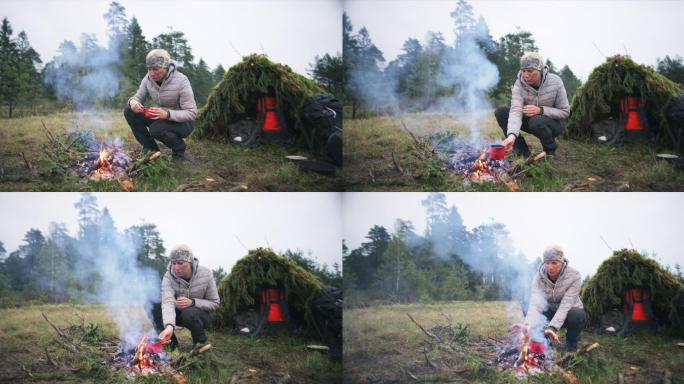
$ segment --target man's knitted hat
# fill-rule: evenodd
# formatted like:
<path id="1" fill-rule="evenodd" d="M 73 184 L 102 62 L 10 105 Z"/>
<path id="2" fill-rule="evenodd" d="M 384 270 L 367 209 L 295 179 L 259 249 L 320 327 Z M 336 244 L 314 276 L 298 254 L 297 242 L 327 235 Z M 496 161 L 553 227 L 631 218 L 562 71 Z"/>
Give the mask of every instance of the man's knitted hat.
<path id="1" fill-rule="evenodd" d="M 544 61 L 542 57 L 539 53 L 535 52 L 525 52 L 520 61 L 520 65 L 521 69 L 533 69 L 537 70 L 542 71 L 544 65 Z"/>
<path id="2" fill-rule="evenodd" d="M 192 263 L 194 258 L 192 251 L 186 244 L 182 244 L 175 247 L 170 253 L 170 257 L 171 261 L 184 261 Z"/>
<path id="3" fill-rule="evenodd" d="M 153 49 L 147 54 L 146 61 L 146 66 L 152 68 L 168 68 L 171 62 L 171 58 L 169 54 L 166 50 L 162 49 Z"/>
<path id="4" fill-rule="evenodd" d="M 546 262 L 554 260 L 557 260 L 562 262 L 564 259 L 564 255 L 563 251 L 560 246 L 556 245 L 551 245 L 547 247 L 546 248 L 543 253 L 543 261 Z"/>

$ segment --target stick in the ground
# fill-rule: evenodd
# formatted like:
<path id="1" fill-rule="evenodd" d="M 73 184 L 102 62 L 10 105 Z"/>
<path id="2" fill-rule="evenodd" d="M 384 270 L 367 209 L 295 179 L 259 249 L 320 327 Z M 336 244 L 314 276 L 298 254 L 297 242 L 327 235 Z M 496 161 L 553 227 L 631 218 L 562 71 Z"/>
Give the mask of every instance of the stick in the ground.
<path id="1" fill-rule="evenodd" d="M 41 123 L 46 132 L 46 136 L 47 135 L 49 140 L 54 144 L 62 148 L 63 149 L 64 148 L 62 143 L 58 140 L 56 138 L 52 132 L 50 131 L 42 119 L 41 122 Z"/>
<path id="2" fill-rule="evenodd" d="M 28 160 L 24 152 L 22 151 L 20 154 L 26 165 L 29 170 L 32 171 L 33 169 L 31 164 Z"/>
<path id="3" fill-rule="evenodd" d="M 68 340 L 68 338 L 55 324 L 51 322 L 45 314 L 46 313 L 41 312 L 41 313 L 44 318 L 52 327 L 61 337 L 67 340 Z"/>
<path id="4" fill-rule="evenodd" d="M 413 139 L 415 144 L 418 146 L 420 143 L 418 139 L 416 137 L 409 129 L 406 125 L 403 120 L 400 120 L 400 122 L 402 126 L 412 138 Z"/>
<path id="5" fill-rule="evenodd" d="M 439 338 L 435 335 L 428 331 L 413 318 L 410 314 L 411 313 L 407 313 L 407 315 L 411 321 L 415 324 L 428 336 L 433 338 L 437 340 L 439 340 Z"/>
<path id="6" fill-rule="evenodd" d="M 392 151 L 392 157 L 393 163 L 395 167 L 396 170 L 403 174 L 403 170 L 396 157 L 395 158 L 395 153 L 396 152 Z"/>

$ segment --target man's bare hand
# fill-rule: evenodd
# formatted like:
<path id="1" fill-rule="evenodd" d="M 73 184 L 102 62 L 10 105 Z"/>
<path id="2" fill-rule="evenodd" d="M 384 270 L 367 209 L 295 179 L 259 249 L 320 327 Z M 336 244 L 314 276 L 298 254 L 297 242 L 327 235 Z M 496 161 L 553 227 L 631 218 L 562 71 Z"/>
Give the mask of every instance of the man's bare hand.
<path id="1" fill-rule="evenodd" d="M 538 115 L 541 113 L 541 108 L 535 105 L 525 105 L 522 109 L 523 114 L 526 116 L 530 117 Z"/>
<path id="2" fill-rule="evenodd" d="M 193 305 L 193 301 L 190 299 L 186 297 L 181 297 L 183 296 L 176 298 L 176 307 L 180 309 L 184 309 L 192 306 Z"/>
<path id="3" fill-rule="evenodd" d="M 174 328 L 170 325 L 167 325 L 165 329 L 158 335 L 159 339 L 163 341 L 170 339 L 174 332 Z"/>
<path id="4" fill-rule="evenodd" d="M 516 136 L 512 134 L 505 139 L 502 143 L 505 147 L 507 152 L 512 150 L 514 144 L 516 139 Z"/>
<path id="5" fill-rule="evenodd" d="M 169 113 L 164 109 L 157 107 L 150 107 L 149 110 L 150 117 L 148 118 L 155 120 L 159 119 L 166 120 L 168 117 Z"/>
<path id="6" fill-rule="evenodd" d="M 547 328 L 544 330 L 544 334 L 550 338 L 555 344 L 560 344 L 560 340 L 556 332 L 551 328 Z"/>
<path id="7" fill-rule="evenodd" d="M 141 103 L 134 99 L 132 99 L 129 103 L 130 106 L 134 113 L 142 113 L 143 111 L 143 106 Z"/>

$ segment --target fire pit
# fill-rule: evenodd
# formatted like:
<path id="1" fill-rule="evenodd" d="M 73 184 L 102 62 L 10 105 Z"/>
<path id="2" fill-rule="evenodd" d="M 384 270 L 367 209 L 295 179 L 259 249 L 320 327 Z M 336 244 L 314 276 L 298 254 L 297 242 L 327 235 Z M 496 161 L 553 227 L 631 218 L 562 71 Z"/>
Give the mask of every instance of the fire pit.
<path id="1" fill-rule="evenodd" d="M 168 374 L 175 375 L 179 373 L 171 366 L 171 359 L 163 350 L 164 343 L 159 338 L 144 335 L 135 347 L 120 345 L 118 349 L 107 362 L 108 363 L 119 369 L 125 369 L 127 379 L 131 380 L 138 376 L 147 376 L 151 374 Z"/>
<path id="2" fill-rule="evenodd" d="M 546 372 L 550 372 L 553 365 L 553 351 L 550 341 L 540 332 L 533 331 L 534 335 L 530 335 L 530 331 L 526 326 L 514 325 L 510 330 L 508 340 L 498 351 L 498 355 L 493 363 L 500 367 L 503 371 L 515 369 L 517 379 L 522 379 L 529 375 L 534 375 Z"/>
<path id="3" fill-rule="evenodd" d="M 467 182 L 492 182 L 498 180 L 500 175 L 508 171 L 511 163 L 505 159 L 505 147 L 496 144 L 488 145 L 473 144 L 469 143 L 463 138 L 451 133 L 438 133 L 430 136 L 429 139 L 433 146 L 434 150 L 443 154 L 447 160 L 447 168 L 457 173 Z"/>
<path id="4" fill-rule="evenodd" d="M 112 180 L 124 174 L 127 168 L 132 162 L 131 157 L 121 148 L 116 146 L 112 146 L 108 148 L 102 143 L 98 151 L 89 152 L 83 160 L 79 162 L 80 175 L 94 181 L 105 180 Z"/>

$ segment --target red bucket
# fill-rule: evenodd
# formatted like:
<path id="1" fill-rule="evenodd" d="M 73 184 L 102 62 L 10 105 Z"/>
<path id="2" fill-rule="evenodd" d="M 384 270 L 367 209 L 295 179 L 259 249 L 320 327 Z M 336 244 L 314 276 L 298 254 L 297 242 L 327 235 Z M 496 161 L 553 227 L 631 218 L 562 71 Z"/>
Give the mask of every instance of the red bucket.
<path id="1" fill-rule="evenodd" d="M 505 157 L 506 153 L 506 149 L 504 145 L 496 144 L 491 144 L 490 147 L 489 156 L 491 160 L 503 160 Z"/>

